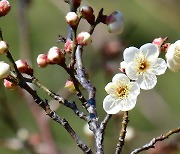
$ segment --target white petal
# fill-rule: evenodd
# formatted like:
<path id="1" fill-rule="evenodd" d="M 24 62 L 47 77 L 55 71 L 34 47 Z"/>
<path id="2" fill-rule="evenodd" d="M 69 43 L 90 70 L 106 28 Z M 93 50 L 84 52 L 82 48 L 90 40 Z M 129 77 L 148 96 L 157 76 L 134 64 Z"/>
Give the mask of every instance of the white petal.
<path id="1" fill-rule="evenodd" d="M 126 73 L 129 78 L 133 80 L 137 80 L 138 78 L 138 74 L 137 76 L 138 72 L 137 74 L 137 68 L 136 63 L 132 62 L 128 64 L 126 68 Z"/>
<path id="2" fill-rule="evenodd" d="M 136 104 L 137 97 L 133 97 L 135 98 L 128 99 L 124 99 L 118 102 L 118 105 L 121 111 L 128 111 L 134 108 Z"/>
<path id="3" fill-rule="evenodd" d="M 116 94 L 117 87 L 116 84 L 115 84 L 112 82 L 108 83 L 105 87 L 105 91 L 109 94 L 113 96 L 117 95 Z"/>
<path id="4" fill-rule="evenodd" d="M 123 54 L 124 60 L 127 64 L 128 63 L 134 61 L 135 53 L 139 52 L 139 49 L 135 47 L 130 47 L 125 49 Z"/>
<path id="5" fill-rule="evenodd" d="M 117 80 L 121 81 L 125 81 L 127 83 L 131 82 L 130 81 L 128 77 L 126 75 L 122 73 L 119 73 L 117 74 L 113 77 L 112 82 L 116 82 Z"/>
<path id="6" fill-rule="evenodd" d="M 147 58 L 149 57 L 153 58 L 151 57 L 156 58 L 159 56 L 159 49 L 158 49 L 156 45 L 155 47 L 155 45 L 151 43 L 146 43 L 148 44 L 144 44 L 144 45 L 140 47 L 140 51 L 143 52 L 144 56 L 145 54 Z"/>
<path id="7" fill-rule="evenodd" d="M 137 81 L 136 81 L 139 85 L 141 89 L 148 90 L 154 88 L 157 82 L 157 79 L 155 74 L 150 74 L 146 73 L 140 76 L 139 77 Z"/>
<path id="8" fill-rule="evenodd" d="M 167 59 L 167 65 L 170 70 L 174 72 L 178 72 L 179 69 L 180 71 L 180 65 L 176 65 L 173 61 L 172 59 Z"/>
<path id="9" fill-rule="evenodd" d="M 156 64 L 152 67 L 154 68 L 153 73 L 156 73 L 154 74 L 159 75 L 164 74 L 167 68 L 167 65 L 164 59 L 160 58 L 158 58 Z"/>
<path id="10" fill-rule="evenodd" d="M 131 96 L 136 97 L 140 94 L 140 89 L 139 85 L 135 82 L 131 82 L 130 85 L 131 86 L 132 86 L 130 89 L 130 97 L 133 97 Z"/>
<path id="11" fill-rule="evenodd" d="M 109 114 L 115 114 L 119 112 L 120 110 L 119 106 L 117 105 L 117 101 L 114 99 L 109 95 L 108 95 L 104 98 L 103 103 L 103 109 Z"/>

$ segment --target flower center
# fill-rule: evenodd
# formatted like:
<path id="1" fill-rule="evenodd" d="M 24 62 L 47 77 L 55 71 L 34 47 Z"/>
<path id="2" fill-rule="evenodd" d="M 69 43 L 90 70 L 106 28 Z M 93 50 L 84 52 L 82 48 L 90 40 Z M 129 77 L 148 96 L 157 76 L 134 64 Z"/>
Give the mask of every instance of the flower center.
<path id="1" fill-rule="evenodd" d="M 122 86 L 118 88 L 117 91 L 117 95 L 118 95 L 120 99 L 122 99 L 128 96 L 129 92 L 129 90 L 127 86 Z"/>
<path id="2" fill-rule="evenodd" d="M 178 45 L 175 49 L 174 54 L 176 60 L 180 61 L 180 47 Z"/>
<path id="3" fill-rule="evenodd" d="M 149 62 L 145 59 L 144 58 L 139 60 L 137 68 L 138 68 L 138 72 L 141 72 L 139 73 L 144 72 L 149 68 Z"/>

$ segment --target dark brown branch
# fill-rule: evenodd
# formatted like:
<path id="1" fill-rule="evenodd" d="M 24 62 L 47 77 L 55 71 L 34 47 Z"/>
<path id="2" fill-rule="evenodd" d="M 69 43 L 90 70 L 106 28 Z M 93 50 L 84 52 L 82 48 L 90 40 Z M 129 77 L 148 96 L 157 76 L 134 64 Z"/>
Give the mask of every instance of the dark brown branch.
<path id="1" fill-rule="evenodd" d="M 123 121 L 122 122 L 122 126 L 120 134 L 118 143 L 117 144 L 115 154 L 120 154 L 124 145 L 125 137 L 126 133 L 126 129 L 129 121 L 128 118 L 128 111 L 124 111 Z"/>
<path id="2" fill-rule="evenodd" d="M 180 127 L 172 130 L 171 130 L 165 134 L 164 135 L 160 135 L 159 137 L 154 138 L 148 143 L 143 146 L 132 151 L 131 154 L 136 154 L 142 151 L 143 151 L 147 150 L 151 148 L 155 148 L 155 146 L 153 146 L 157 143 L 156 142 L 165 140 L 166 139 L 170 136 L 176 133 L 180 133 Z"/>

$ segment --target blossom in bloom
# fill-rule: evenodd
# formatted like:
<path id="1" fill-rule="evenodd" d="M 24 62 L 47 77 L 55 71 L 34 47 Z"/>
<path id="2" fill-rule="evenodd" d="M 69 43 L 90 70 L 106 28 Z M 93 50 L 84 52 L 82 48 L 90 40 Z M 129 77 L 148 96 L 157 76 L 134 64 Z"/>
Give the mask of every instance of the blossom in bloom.
<path id="1" fill-rule="evenodd" d="M 136 80 L 136 81 L 140 86 L 141 89 L 147 90 L 151 89 L 156 85 L 157 81 L 156 75 L 160 75 L 165 73 L 167 66 L 166 62 L 162 58 L 158 58 L 159 54 L 159 50 L 157 46 L 156 46 L 151 43 L 148 43 L 140 47 L 140 49 L 133 47 L 126 48 L 124 52 L 124 61 L 125 61 L 127 65 L 125 69 L 126 71 L 127 76 L 132 80 Z"/>
<path id="2" fill-rule="evenodd" d="M 4 41 L 0 41 L 0 54 L 5 54 L 7 52 L 8 48 L 8 44 Z"/>
<path id="3" fill-rule="evenodd" d="M 122 32 L 124 28 L 124 21 L 122 13 L 120 11 L 116 11 L 111 14 L 112 15 L 107 16 L 106 23 L 108 26 L 108 31 L 113 34 L 118 34 L 122 33 Z"/>
<path id="4" fill-rule="evenodd" d="M 65 57 L 64 56 L 58 47 L 54 46 L 55 47 L 50 48 L 47 55 L 48 60 L 53 64 L 55 64 L 64 63 L 65 61 Z"/>
<path id="5" fill-rule="evenodd" d="M 10 65 L 4 62 L 0 61 L 0 79 L 8 77 L 10 73 Z"/>
<path id="6" fill-rule="evenodd" d="M 84 45 L 85 46 L 91 43 L 92 42 L 91 37 L 91 35 L 87 32 L 83 32 L 79 33 L 76 39 L 77 43 L 80 45 Z"/>
<path id="7" fill-rule="evenodd" d="M 112 82 L 108 83 L 105 87 L 105 89 L 108 94 L 104 99 L 103 103 L 103 107 L 105 111 L 109 114 L 115 114 L 119 112 L 120 111 L 128 111 L 134 108 L 136 104 L 137 96 L 139 95 L 140 91 L 139 85 L 135 82 L 130 82 L 130 79 L 124 74 L 120 73 L 118 74 L 117 74 L 113 77 Z"/>
<path id="8" fill-rule="evenodd" d="M 176 72 L 179 70 L 180 70 L 180 40 L 177 41 L 173 44 L 171 44 L 167 51 L 166 56 L 167 63 L 168 67 L 171 71 Z"/>
<path id="9" fill-rule="evenodd" d="M 10 3 L 6 0 L 1 0 L 0 3 L 0 17 L 4 16 L 9 12 L 11 8 Z"/>
<path id="10" fill-rule="evenodd" d="M 79 19 L 78 15 L 74 12 L 68 12 L 65 18 L 67 22 L 67 23 L 71 25 L 71 27 L 76 27 L 79 21 Z"/>

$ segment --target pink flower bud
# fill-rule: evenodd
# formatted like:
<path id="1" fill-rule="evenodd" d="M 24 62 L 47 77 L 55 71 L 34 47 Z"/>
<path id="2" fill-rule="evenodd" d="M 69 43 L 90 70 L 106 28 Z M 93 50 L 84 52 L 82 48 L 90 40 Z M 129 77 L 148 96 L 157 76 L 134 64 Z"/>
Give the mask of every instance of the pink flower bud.
<path id="1" fill-rule="evenodd" d="M 65 88 L 72 92 L 76 91 L 75 90 L 75 87 L 73 82 L 69 79 L 68 79 L 65 84 Z"/>
<path id="2" fill-rule="evenodd" d="M 57 64 L 64 63 L 65 62 L 65 58 L 64 55 L 63 55 L 58 47 L 54 46 L 55 47 L 50 48 L 47 55 L 48 60 L 53 64 Z"/>
<path id="3" fill-rule="evenodd" d="M 76 27 L 79 21 L 79 19 L 78 15 L 74 12 L 68 12 L 65 18 L 66 18 L 67 23 L 73 28 Z"/>
<path id="4" fill-rule="evenodd" d="M 10 73 L 10 65 L 4 62 L 0 61 L 0 79 L 8 77 Z"/>
<path id="5" fill-rule="evenodd" d="M 0 41 L 0 54 L 5 54 L 7 52 L 8 48 L 8 44 L 4 41 Z"/>
<path id="6" fill-rule="evenodd" d="M 93 11 L 92 7 L 88 6 L 82 6 L 80 10 L 81 13 L 83 18 L 84 18 L 89 22 L 87 23 L 93 24 L 95 19 L 95 17 L 93 13 L 94 13 L 94 9 Z"/>
<path id="7" fill-rule="evenodd" d="M 68 39 L 64 46 L 64 51 L 68 53 L 71 53 L 72 49 L 73 41 L 69 40 Z"/>
<path id="8" fill-rule="evenodd" d="M 4 87 L 10 90 L 14 90 L 17 86 L 18 85 L 14 83 L 9 81 L 6 79 L 4 79 L 4 83 L 3 81 L 4 85 Z"/>
<path id="9" fill-rule="evenodd" d="M 91 35 L 87 32 L 82 32 L 80 33 L 79 33 L 76 39 L 77 43 L 80 45 L 84 45 L 85 46 L 92 42 L 91 37 Z"/>
<path id="10" fill-rule="evenodd" d="M 43 68 L 46 67 L 49 63 L 49 61 L 46 54 L 42 54 L 38 55 L 37 59 L 37 63 L 39 67 Z"/>
<path id="11" fill-rule="evenodd" d="M 153 44 L 157 46 L 157 47 L 161 47 L 161 45 L 162 45 L 164 40 L 162 40 L 164 39 L 160 37 L 155 39 L 154 39 L 152 43 Z"/>
<path id="12" fill-rule="evenodd" d="M 21 73 L 25 73 L 29 75 L 33 75 L 33 69 L 28 65 L 26 61 L 20 59 L 15 62 L 18 69 Z"/>
<path id="13" fill-rule="evenodd" d="M 108 26 L 108 31 L 113 34 L 118 34 L 122 33 L 122 32 L 124 28 L 124 21 L 122 13 L 118 11 L 116 11 L 111 14 L 112 15 L 107 16 L 106 23 Z"/>
<path id="14" fill-rule="evenodd" d="M 9 12 L 11 8 L 10 3 L 6 0 L 1 0 L 0 3 L 0 17 L 4 16 Z"/>

